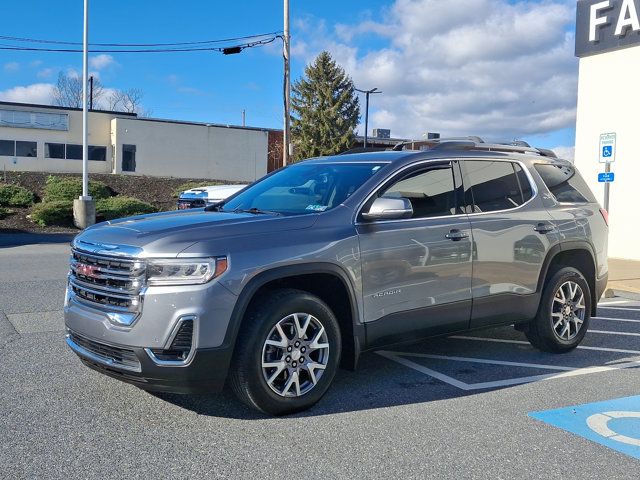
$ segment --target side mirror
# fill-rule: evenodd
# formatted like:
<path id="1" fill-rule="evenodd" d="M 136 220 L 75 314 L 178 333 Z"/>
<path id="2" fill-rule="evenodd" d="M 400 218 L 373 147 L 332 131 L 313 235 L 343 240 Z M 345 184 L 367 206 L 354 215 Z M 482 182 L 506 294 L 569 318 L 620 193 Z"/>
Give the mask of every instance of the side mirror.
<path id="1" fill-rule="evenodd" d="M 380 197 L 375 200 L 368 211 L 362 213 L 362 218 L 366 220 L 391 220 L 411 218 L 413 215 L 413 209 L 409 200 L 405 198 L 390 198 Z"/>

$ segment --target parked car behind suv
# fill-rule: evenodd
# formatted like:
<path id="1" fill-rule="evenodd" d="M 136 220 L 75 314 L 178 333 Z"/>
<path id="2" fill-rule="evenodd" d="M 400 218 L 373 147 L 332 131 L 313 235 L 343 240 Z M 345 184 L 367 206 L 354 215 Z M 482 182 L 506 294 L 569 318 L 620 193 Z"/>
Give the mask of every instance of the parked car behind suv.
<path id="1" fill-rule="evenodd" d="M 246 184 L 239 184 L 235 185 L 218 185 L 199 187 L 186 190 L 180 193 L 177 203 L 177 209 L 182 210 L 184 209 L 197 208 L 213 205 L 222 201 L 246 187 Z"/>
<path id="2" fill-rule="evenodd" d="M 227 380 L 242 402 L 276 416 L 309 408 L 326 393 L 340 364 L 353 369 L 361 352 L 400 342 L 497 325 L 516 325 L 539 350 L 558 353 L 570 351 L 582 341 L 607 281 L 607 217 L 571 163 L 555 158 L 554 153 L 522 146 L 493 145 L 470 141 L 442 141 L 429 151 L 397 151 L 346 155 L 306 160 L 273 173 L 214 207 L 133 217 L 98 224 L 74 238 L 65 307 L 66 342 L 88 367 L 144 389 L 189 393 L 218 391 Z"/>

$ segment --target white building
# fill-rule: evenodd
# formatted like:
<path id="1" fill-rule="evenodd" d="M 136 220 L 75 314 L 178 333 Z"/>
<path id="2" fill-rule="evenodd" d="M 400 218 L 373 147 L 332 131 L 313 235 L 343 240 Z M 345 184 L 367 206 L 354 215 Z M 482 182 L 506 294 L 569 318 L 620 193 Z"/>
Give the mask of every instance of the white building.
<path id="1" fill-rule="evenodd" d="M 640 202 L 640 146 L 639 114 L 640 106 L 640 0 L 579 0 L 576 31 L 576 55 L 580 58 L 575 163 L 600 201 L 604 206 L 604 184 L 598 182 L 598 174 L 605 171 L 605 164 L 598 163 L 602 154 L 600 140 L 602 134 L 615 133 L 615 160 L 610 166 L 615 175 L 615 180 L 610 185 L 609 221 L 610 226 L 609 253 L 611 257 L 640 260 L 640 249 L 638 245 L 640 230 L 640 215 L 638 206 Z"/>
<path id="2" fill-rule="evenodd" d="M 142 118 L 125 112 L 89 111 L 89 172 L 94 173 L 117 173 L 188 178 L 207 178 L 234 181 L 252 181 L 266 175 L 270 131 L 266 129 Z M 0 102 L 0 170 L 77 173 L 82 171 L 82 110 L 41 105 Z"/>

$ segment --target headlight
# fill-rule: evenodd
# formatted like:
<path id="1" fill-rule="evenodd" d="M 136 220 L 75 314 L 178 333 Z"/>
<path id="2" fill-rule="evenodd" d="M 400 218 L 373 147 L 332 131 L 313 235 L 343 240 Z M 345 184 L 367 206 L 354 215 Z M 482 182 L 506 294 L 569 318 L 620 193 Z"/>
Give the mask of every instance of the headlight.
<path id="1" fill-rule="evenodd" d="M 203 284 L 223 274 L 227 269 L 228 263 L 226 257 L 217 257 L 215 258 L 173 259 L 153 259 L 148 261 L 147 268 L 147 279 L 149 285 L 184 285 Z"/>

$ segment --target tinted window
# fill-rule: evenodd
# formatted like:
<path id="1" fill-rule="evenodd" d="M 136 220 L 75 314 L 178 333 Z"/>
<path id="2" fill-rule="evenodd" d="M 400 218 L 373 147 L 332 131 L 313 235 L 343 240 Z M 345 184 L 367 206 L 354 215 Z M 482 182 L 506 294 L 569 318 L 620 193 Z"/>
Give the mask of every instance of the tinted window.
<path id="1" fill-rule="evenodd" d="M 512 162 L 496 161 L 472 161 L 468 160 L 462 162 L 465 188 L 465 197 L 468 205 L 472 206 L 470 213 L 479 213 L 512 209 L 521 205 L 530 198 L 530 191 L 528 197 L 524 197 Z"/>
<path id="2" fill-rule="evenodd" d="M 83 147 L 82 145 L 72 144 L 67 144 L 66 147 L 66 158 L 69 159 L 82 160 L 83 156 Z"/>
<path id="3" fill-rule="evenodd" d="M 65 145 L 56 143 L 45 143 L 45 158 L 65 159 Z"/>
<path id="4" fill-rule="evenodd" d="M 106 161 L 106 147 L 102 146 L 88 146 L 88 159 L 98 161 Z"/>
<path id="5" fill-rule="evenodd" d="M 544 182 L 558 202 L 579 203 L 595 203 L 596 199 L 584 181 L 575 168 L 569 165 L 537 164 L 535 168 L 542 178 Z"/>
<path id="6" fill-rule="evenodd" d="M 136 146 L 132 145 L 124 144 L 122 148 L 122 171 L 135 172 L 136 168 Z"/>
<path id="7" fill-rule="evenodd" d="M 256 209 L 266 211 L 273 211 L 284 214 L 311 214 L 326 211 L 339 205 L 355 192 L 360 186 L 379 171 L 382 165 L 366 163 L 352 164 L 342 163 L 328 164 L 318 164 L 302 162 L 288 167 L 277 172 L 252 185 L 223 205 L 223 211 L 228 212 Z"/>
<path id="8" fill-rule="evenodd" d="M 513 164 L 519 184 L 522 192 L 523 202 L 526 202 L 533 197 L 533 193 L 530 181 L 527 175 L 519 164 Z"/>
<path id="9" fill-rule="evenodd" d="M 451 165 L 441 165 L 409 174 L 395 183 L 383 192 L 382 197 L 399 198 L 406 198 L 411 202 L 414 213 L 412 218 L 422 218 L 451 215 L 456 214 L 455 190 L 453 176 L 453 171 Z"/>
<path id="10" fill-rule="evenodd" d="M 20 141 L 16 141 L 16 156 L 23 157 L 37 157 L 37 143 L 35 142 Z"/>
<path id="11" fill-rule="evenodd" d="M 9 156 L 14 156 L 15 154 L 15 143 L 14 141 L 6 140 L 0 140 L 0 155 Z"/>

